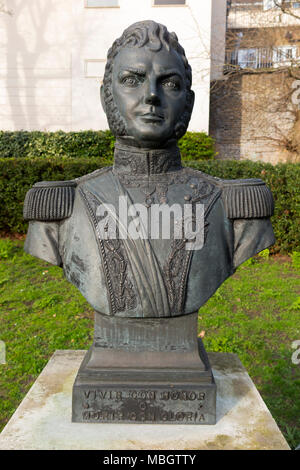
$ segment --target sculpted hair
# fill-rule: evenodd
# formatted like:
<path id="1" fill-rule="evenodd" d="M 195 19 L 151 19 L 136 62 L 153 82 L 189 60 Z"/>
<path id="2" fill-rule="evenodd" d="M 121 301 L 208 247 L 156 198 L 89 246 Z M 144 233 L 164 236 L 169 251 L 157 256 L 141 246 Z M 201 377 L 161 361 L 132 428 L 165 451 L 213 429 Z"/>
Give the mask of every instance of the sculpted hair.
<path id="1" fill-rule="evenodd" d="M 174 32 L 170 33 L 164 25 L 151 21 L 141 21 L 133 24 L 124 31 L 121 37 L 115 40 L 112 46 L 108 51 L 103 83 L 104 101 L 106 113 L 110 129 L 115 136 L 126 136 L 127 134 L 125 121 L 120 114 L 114 102 L 112 90 L 112 72 L 114 59 L 121 49 L 127 47 L 138 47 L 136 48 L 146 47 L 153 51 L 160 51 L 163 47 L 167 50 L 173 49 L 178 53 L 184 65 L 186 74 L 186 107 L 184 112 L 180 117 L 174 129 L 174 137 L 177 139 L 181 138 L 186 132 L 191 115 L 193 104 L 193 92 L 191 91 L 192 79 L 192 73 L 191 68 L 187 60 L 183 47 L 179 44 L 177 36 Z"/>

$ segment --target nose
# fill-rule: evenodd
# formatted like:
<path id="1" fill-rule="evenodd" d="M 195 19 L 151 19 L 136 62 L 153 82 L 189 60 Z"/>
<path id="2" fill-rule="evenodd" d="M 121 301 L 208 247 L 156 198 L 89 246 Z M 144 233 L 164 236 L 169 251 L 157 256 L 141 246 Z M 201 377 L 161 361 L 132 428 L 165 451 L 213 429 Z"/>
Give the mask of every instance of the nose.
<path id="1" fill-rule="evenodd" d="M 160 103 L 160 99 L 158 91 L 156 84 L 154 80 L 150 80 L 148 86 L 146 90 L 145 97 L 145 103 L 148 104 L 153 105 L 157 105 Z"/>
<path id="2" fill-rule="evenodd" d="M 159 100 L 160 102 L 158 95 L 155 93 L 151 93 L 147 95 L 145 100 L 146 104 L 156 105 L 159 104 Z"/>

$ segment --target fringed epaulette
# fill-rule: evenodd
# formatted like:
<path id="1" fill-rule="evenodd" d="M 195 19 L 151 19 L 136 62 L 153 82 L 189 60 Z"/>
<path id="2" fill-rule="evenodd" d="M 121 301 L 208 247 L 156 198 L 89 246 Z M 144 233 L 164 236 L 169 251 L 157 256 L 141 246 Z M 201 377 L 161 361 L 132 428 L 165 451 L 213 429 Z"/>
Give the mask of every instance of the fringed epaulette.
<path id="1" fill-rule="evenodd" d="M 38 182 L 27 192 L 24 203 L 23 214 L 25 220 L 48 221 L 58 221 L 70 217 L 72 213 L 75 193 L 76 181 L 71 180 L 69 181 L 52 181 Z"/>
<path id="2" fill-rule="evenodd" d="M 236 180 L 223 180 L 222 183 L 223 188 L 222 197 L 226 212 L 228 218 L 232 219 L 247 218 L 254 218 L 269 217 L 273 215 L 274 211 L 274 203 L 272 193 L 262 179 L 238 179 Z"/>

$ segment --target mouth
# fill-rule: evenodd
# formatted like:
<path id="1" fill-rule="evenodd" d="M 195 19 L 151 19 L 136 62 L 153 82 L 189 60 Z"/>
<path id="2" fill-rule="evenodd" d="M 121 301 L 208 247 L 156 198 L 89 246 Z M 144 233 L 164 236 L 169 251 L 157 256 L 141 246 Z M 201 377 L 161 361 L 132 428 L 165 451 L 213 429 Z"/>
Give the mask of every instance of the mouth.
<path id="1" fill-rule="evenodd" d="M 146 113 L 142 115 L 141 114 L 141 119 L 146 122 L 159 122 L 163 121 L 164 117 L 162 114 L 157 113 L 153 113 L 149 112 L 150 113 Z"/>

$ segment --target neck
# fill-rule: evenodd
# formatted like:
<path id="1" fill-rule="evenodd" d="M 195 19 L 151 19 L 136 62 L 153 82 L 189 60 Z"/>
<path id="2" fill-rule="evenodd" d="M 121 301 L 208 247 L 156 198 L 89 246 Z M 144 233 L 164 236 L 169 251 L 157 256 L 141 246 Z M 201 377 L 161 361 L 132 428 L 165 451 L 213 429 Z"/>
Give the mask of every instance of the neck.
<path id="1" fill-rule="evenodd" d="M 117 139 L 115 146 L 114 159 L 114 172 L 118 174 L 137 175 L 148 175 L 172 172 L 182 169 L 180 152 L 178 148 L 175 140 L 168 143 L 165 147 L 152 149 L 135 147 L 120 139 Z"/>

